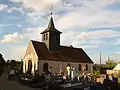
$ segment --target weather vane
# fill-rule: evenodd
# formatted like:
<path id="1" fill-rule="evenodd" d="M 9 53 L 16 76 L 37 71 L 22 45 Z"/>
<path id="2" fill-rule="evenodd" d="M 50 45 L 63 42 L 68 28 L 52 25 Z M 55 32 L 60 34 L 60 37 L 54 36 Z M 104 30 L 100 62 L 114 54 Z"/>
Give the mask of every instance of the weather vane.
<path id="1" fill-rule="evenodd" d="M 50 15 L 52 16 L 53 12 L 53 5 L 52 3 L 50 7 L 51 11 Z"/>

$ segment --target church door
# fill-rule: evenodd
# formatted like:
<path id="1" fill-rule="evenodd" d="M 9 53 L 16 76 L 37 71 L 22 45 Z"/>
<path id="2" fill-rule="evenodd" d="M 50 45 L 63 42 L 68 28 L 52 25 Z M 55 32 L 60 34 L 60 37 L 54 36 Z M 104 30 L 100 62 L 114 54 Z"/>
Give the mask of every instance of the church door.
<path id="1" fill-rule="evenodd" d="M 32 70 L 32 60 L 29 60 L 28 63 L 28 74 L 31 74 Z"/>
<path id="2" fill-rule="evenodd" d="M 48 71 L 48 63 L 44 63 L 43 66 L 43 71 L 46 72 Z"/>

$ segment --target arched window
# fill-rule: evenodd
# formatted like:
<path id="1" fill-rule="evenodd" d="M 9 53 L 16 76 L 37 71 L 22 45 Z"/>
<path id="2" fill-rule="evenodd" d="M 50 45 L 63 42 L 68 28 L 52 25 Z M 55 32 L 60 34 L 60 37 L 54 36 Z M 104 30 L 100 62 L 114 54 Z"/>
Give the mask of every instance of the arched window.
<path id="1" fill-rule="evenodd" d="M 79 65 L 79 71 L 83 70 L 82 69 L 82 67 L 80 63 Z"/>
<path id="2" fill-rule="evenodd" d="M 86 63 L 86 71 L 88 71 L 88 65 Z"/>
<path id="3" fill-rule="evenodd" d="M 32 60 L 29 60 L 28 63 L 28 71 L 27 69 L 28 74 L 31 74 L 32 70 Z"/>
<path id="4" fill-rule="evenodd" d="M 43 71 L 46 72 L 48 71 L 48 63 L 44 63 L 43 66 Z"/>
<path id="5" fill-rule="evenodd" d="M 43 34 L 43 40 L 45 40 L 45 34 Z"/>

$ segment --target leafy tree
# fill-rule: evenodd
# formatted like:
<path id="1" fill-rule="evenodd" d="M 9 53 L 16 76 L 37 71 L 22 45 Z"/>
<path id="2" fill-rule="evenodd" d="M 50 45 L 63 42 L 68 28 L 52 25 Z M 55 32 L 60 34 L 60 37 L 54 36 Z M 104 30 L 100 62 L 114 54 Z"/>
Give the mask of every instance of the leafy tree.
<path id="1" fill-rule="evenodd" d="M 14 69 L 15 70 L 19 73 L 22 73 L 23 66 L 23 62 L 21 61 L 17 61 L 13 59 L 11 60 L 7 60 L 6 65 L 7 65 L 8 73 L 10 69 Z"/>
<path id="2" fill-rule="evenodd" d="M 1 75 L 4 69 L 5 61 L 2 54 L 0 52 L 0 75 Z"/>
<path id="3" fill-rule="evenodd" d="M 106 65 L 102 64 L 95 64 L 93 67 L 94 74 L 97 70 L 98 72 L 99 70 L 100 74 L 105 74 L 107 69 L 108 69 Z"/>
<path id="4" fill-rule="evenodd" d="M 17 64 L 18 63 L 14 60 L 11 60 L 10 63 L 11 68 L 14 69 L 15 69 L 15 68 Z"/>
<path id="5" fill-rule="evenodd" d="M 100 77 L 100 71 L 95 71 L 94 74 L 95 77 L 98 78 Z"/>
<path id="6" fill-rule="evenodd" d="M 94 72 L 100 70 L 100 65 L 96 64 L 94 64 L 93 67 Z"/>
<path id="7" fill-rule="evenodd" d="M 20 73 L 24 72 L 23 71 L 23 61 L 21 61 L 20 64 Z"/>
<path id="8" fill-rule="evenodd" d="M 108 60 L 107 62 L 106 60 L 106 67 L 112 69 L 118 64 L 116 62 L 112 60 Z"/>

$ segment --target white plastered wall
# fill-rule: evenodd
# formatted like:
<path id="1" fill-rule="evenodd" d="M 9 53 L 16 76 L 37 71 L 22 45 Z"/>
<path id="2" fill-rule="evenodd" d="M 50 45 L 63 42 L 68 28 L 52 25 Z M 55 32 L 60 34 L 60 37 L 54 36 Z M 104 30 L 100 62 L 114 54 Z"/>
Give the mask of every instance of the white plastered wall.
<path id="1" fill-rule="evenodd" d="M 32 62 L 32 72 L 34 75 L 34 71 L 37 70 L 38 70 L 38 58 L 34 48 L 32 42 L 30 41 L 27 48 L 26 52 L 24 56 L 23 63 L 23 72 L 25 73 L 28 69 L 28 61 L 31 60 Z"/>
<path id="2" fill-rule="evenodd" d="M 69 63 L 73 69 L 74 67 L 76 71 L 80 72 L 79 69 L 79 64 L 83 65 L 81 66 L 86 66 L 86 64 L 88 65 L 88 71 L 86 72 L 91 73 L 93 72 L 93 64 L 91 63 L 82 63 L 69 62 L 65 62 L 55 61 L 43 60 L 39 60 L 39 72 L 42 73 L 43 71 L 43 65 L 44 63 L 48 63 L 49 64 L 48 69 L 51 65 L 52 69 L 52 71 L 56 73 L 65 72 L 66 74 L 66 67 Z"/>

